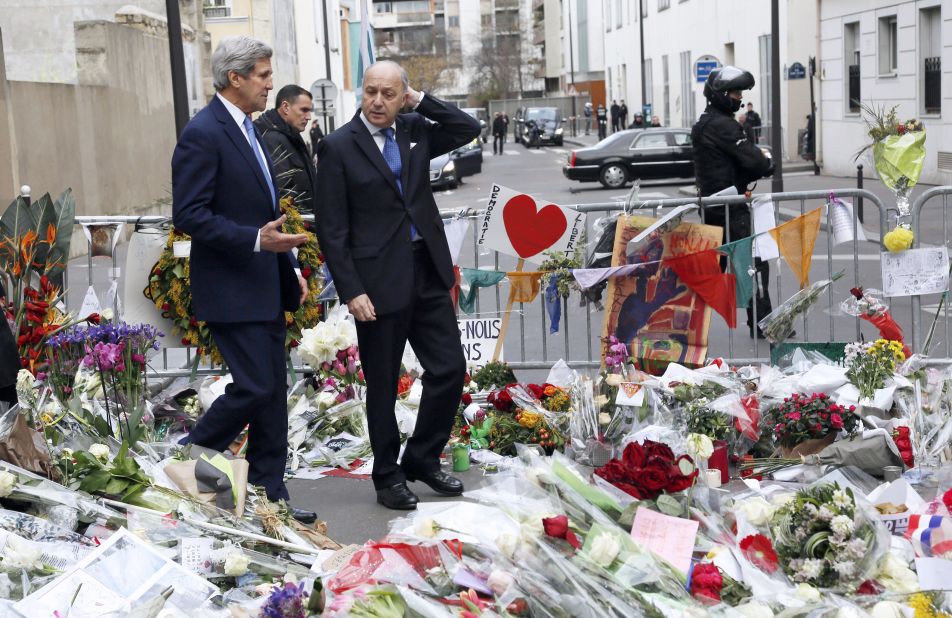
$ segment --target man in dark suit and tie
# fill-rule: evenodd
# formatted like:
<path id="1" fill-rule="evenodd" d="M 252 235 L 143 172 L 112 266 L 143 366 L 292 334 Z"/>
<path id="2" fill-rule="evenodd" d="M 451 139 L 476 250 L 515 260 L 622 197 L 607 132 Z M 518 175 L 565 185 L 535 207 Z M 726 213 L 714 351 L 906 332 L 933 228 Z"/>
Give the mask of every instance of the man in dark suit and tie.
<path id="1" fill-rule="evenodd" d="M 348 123 L 326 137 L 320 144 L 317 187 L 323 206 L 317 213 L 317 234 L 340 297 L 355 317 L 362 364 L 367 383 L 367 417 L 374 459 L 373 476 L 378 502 L 392 509 L 414 509 L 418 501 L 406 481 L 421 481 L 442 495 L 460 495 L 463 483 L 440 470 L 440 455 L 447 442 L 459 402 L 466 367 L 449 290 L 455 285 L 452 262 L 441 219 L 429 183 L 429 160 L 474 140 L 481 132 L 477 120 L 433 97 L 411 89 L 406 72 L 395 62 L 383 61 L 370 66 L 363 78 L 361 111 Z M 424 369 L 424 388 L 415 429 L 398 466 L 400 443 L 394 409 L 402 355 L 408 339 Z M 417 113 L 397 115 L 406 106 Z"/>
<path id="2" fill-rule="evenodd" d="M 271 47 L 250 37 L 223 38 L 210 59 L 216 95 L 184 128 L 172 157 L 173 225 L 191 236 L 190 274 L 193 311 L 198 319 L 206 322 L 234 380 L 203 416 L 186 441 L 223 452 L 246 425 L 250 426 L 247 454 L 250 483 L 264 487 L 270 501 L 290 498 L 283 479 L 287 455 L 287 391 L 284 311 L 295 311 L 307 293 L 306 283 L 296 271 L 297 262 L 290 250 L 306 242 L 306 236 L 283 233 L 270 158 L 251 120 L 250 113 L 264 111 L 272 85 Z M 314 521 L 315 513 L 292 509 L 292 514 L 303 521 Z"/>

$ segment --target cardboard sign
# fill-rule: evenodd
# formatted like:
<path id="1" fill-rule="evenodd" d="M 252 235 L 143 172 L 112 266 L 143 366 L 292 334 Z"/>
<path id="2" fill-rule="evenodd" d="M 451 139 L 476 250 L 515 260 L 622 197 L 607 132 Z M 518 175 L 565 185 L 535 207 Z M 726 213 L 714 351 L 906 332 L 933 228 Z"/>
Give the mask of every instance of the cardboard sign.
<path id="1" fill-rule="evenodd" d="M 632 538 L 640 545 L 647 548 L 665 560 L 686 575 L 689 570 L 699 523 L 696 521 L 673 517 L 639 506 L 636 512 L 631 533 Z"/>
<path id="2" fill-rule="evenodd" d="M 546 258 L 544 252 L 551 251 L 572 255 L 580 244 L 585 228 L 585 215 L 570 208 L 562 207 L 507 188 L 494 184 L 481 226 L 477 243 L 480 247 L 484 247 L 540 265 Z"/>
<path id="3" fill-rule="evenodd" d="M 884 295 L 888 297 L 905 296 L 940 293 L 948 289 L 949 281 L 949 260 L 948 251 L 945 245 L 941 247 L 910 249 L 898 253 L 882 252 L 881 257 L 881 264 Z"/>
<path id="4" fill-rule="evenodd" d="M 481 367 L 491 360 L 500 333 L 502 318 L 486 318 L 480 319 L 462 320 L 458 321 L 461 343 L 468 365 Z M 504 360 L 501 352 L 499 360 Z"/>

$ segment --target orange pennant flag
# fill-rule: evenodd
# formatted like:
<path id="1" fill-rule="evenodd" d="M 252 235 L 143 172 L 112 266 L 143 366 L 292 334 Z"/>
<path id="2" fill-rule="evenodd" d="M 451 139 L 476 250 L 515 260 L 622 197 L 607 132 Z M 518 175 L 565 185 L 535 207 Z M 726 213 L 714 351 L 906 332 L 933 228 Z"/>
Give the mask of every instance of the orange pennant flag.
<path id="1" fill-rule="evenodd" d="M 533 301 L 541 290 L 541 278 L 544 273 L 536 271 L 524 272 L 516 271 L 507 273 L 511 288 L 510 291 L 510 298 L 512 302 L 519 302 L 524 303 Z"/>
<path id="2" fill-rule="evenodd" d="M 812 259 L 812 255 L 821 220 L 821 207 L 812 211 L 786 222 L 775 228 L 769 230 L 786 262 L 799 281 L 800 289 L 804 289 L 809 283 L 808 277 Z"/>

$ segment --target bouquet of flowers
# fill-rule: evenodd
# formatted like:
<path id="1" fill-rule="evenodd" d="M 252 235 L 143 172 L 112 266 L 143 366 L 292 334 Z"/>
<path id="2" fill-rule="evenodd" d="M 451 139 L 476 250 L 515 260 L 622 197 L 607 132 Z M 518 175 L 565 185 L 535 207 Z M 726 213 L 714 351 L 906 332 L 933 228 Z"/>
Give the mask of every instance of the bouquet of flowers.
<path id="1" fill-rule="evenodd" d="M 859 419 L 855 413 L 855 407 L 846 408 L 831 401 L 826 393 L 815 393 L 808 397 L 795 392 L 791 397 L 787 398 L 777 407 L 776 414 L 779 420 L 774 427 L 776 441 L 786 447 L 793 447 L 807 440 L 823 438 L 843 430 L 852 435 L 859 425 Z"/>
<path id="2" fill-rule="evenodd" d="M 853 385 L 859 390 L 861 398 L 872 398 L 876 390 L 884 388 L 886 380 L 892 376 L 898 364 L 905 360 L 902 343 L 898 341 L 888 341 L 884 339 L 879 339 L 871 344 L 862 344 L 847 357 L 848 367 L 847 375 Z"/>
<path id="3" fill-rule="evenodd" d="M 787 338 L 794 330 L 793 325 L 794 319 L 808 311 L 820 297 L 833 283 L 843 276 L 844 271 L 839 271 L 830 279 L 818 281 L 812 284 L 807 288 L 800 290 L 762 319 L 758 324 L 765 336 L 771 343 L 776 344 Z"/>
<path id="4" fill-rule="evenodd" d="M 840 306 L 842 311 L 848 315 L 858 317 L 873 324 L 879 331 L 881 337 L 886 340 L 897 341 L 902 345 L 902 351 L 907 359 L 912 353 L 904 343 L 903 331 L 890 314 L 889 309 L 880 299 L 882 291 L 873 289 L 865 289 L 861 287 L 850 288 L 851 296 L 842 302 Z"/>
<path id="5" fill-rule="evenodd" d="M 692 458 L 686 454 L 676 458 L 670 447 L 665 444 L 646 439 L 642 445 L 636 442 L 629 443 L 625 448 L 621 459 L 612 459 L 604 467 L 594 470 L 596 474 L 618 488 L 639 500 L 654 500 L 664 493 L 676 493 L 689 488 L 693 485 L 698 473 Z"/>
<path id="6" fill-rule="evenodd" d="M 898 426 L 892 431 L 892 436 L 904 464 L 909 468 L 913 468 L 915 464 L 910 434 L 910 428 L 907 426 Z"/>
<path id="7" fill-rule="evenodd" d="M 683 405 L 686 417 L 686 424 L 688 432 L 707 436 L 712 440 L 725 440 L 731 432 L 732 423 L 729 415 L 712 409 L 707 405 L 725 393 L 727 389 L 723 386 L 713 381 L 706 381 L 699 385 L 695 385 L 684 383 L 676 385 L 673 389 L 672 394 L 675 400 Z"/>
<path id="8" fill-rule="evenodd" d="M 547 383 L 542 384 L 530 384 L 526 385 L 527 390 L 537 399 L 546 410 L 557 412 L 564 412 L 568 411 L 571 403 L 569 395 L 566 390 Z"/>
<path id="9" fill-rule="evenodd" d="M 505 362 L 499 361 L 491 361 L 475 372 L 472 376 L 472 381 L 474 381 L 480 390 L 487 390 L 493 388 L 501 388 L 506 385 L 511 384 L 516 382 L 516 377 L 512 370 Z"/>
<path id="10" fill-rule="evenodd" d="M 857 158 L 866 150 L 871 148 L 876 170 L 884 184 L 896 193 L 898 216 L 897 227 L 884 236 L 883 243 L 889 251 L 897 252 L 910 248 L 914 238 L 908 219 L 911 213 L 907 194 L 917 182 L 921 173 L 925 157 L 925 130 L 921 121 L 914 119 L 899 122 L 896 105 L 887 111 L 884 106 L 862 105 L 864 119 L 872 142 L 857 153 Z"/>
<path id="11" fill-rule="evenodd" d="M 793 499 L 778 509 L 770 519 L 770 529 L 776 554 L 790 579 L 798 583 L 805 583 L 822 588 L 833 588 L 854 593 L 858 584 L 864 580 L 876 564 L 878 540 L 875 523 L 858 507 L 851 489 L 841 489 L 836 483 L 823 483 L 799 491 Z"/>
<path id="12" fill-rule="evenodd" d="M 713 563 L 697 563 L 692 570 L 689 590 L 692 596 L 701 603 L 707 605 L 715 605 L 722 602 L 735 607 L 742 601 L 750 597 L 752 593 L 748 587 L 729 576 Z"/>

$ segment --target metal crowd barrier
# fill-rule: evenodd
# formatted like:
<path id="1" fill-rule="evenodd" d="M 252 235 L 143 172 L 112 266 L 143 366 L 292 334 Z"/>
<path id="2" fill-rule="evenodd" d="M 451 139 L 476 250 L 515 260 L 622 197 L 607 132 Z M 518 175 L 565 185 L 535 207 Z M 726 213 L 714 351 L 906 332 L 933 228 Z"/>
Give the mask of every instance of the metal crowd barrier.
<path id="1" fill-rule="evenodd" d="M 915 236 L 914 247 L 919 247 L 925 239 L 925 244 L 949 246 L 949 222 L 948 218 L 952 188 L 948 186 L 937 186 L 929 189 L 919 195 L 911 205 L 912 223 Z M 921 321 L 923 309 L 920 296 L 911 297 L 912 328 L 910 341 L 913 351 L 928 353 L 932 350 L 922 350 L 933 320 L 937 320 L 941 310 L 944 329 L 944 344 L 943 356 L 947 358 L 952 357 L 952 346 L 948 292 L 945 292 L 937 303 L 935 311 L 929 310 L 930 319 L 923 329 Z M 941 236 L 937 236 L 938 228 L 928 224 L 922 226 L 923 208 L 928 202 L 941 198 L 942 217 L 941 226 Z"/>
<path id="2" fill-rule="evenodd" d="M 597 368 L 600 364 L 603 309 L 591 303 L 579 307 L 577 292 L 562 301 L 562 322 L 559 335 L 548 334 L 549 320 L 541 293 L 534 303 L 516 303 L 505 347 L 505 360 L 516 369 L 547 371 L 560 357 L 576 368 Z M 862 199 L 868 207 L 865 217 L 867 225 L 875 226 L 874 216 L 878 213 L 878 237 L 871 233 L 867 243 L 856 239 L 833 249 L 831 212 L 827 212 L 817 240 L 811 271 L 811 281 L 830 277 L 841 268 L 834 262 L 846 262 L 844 281 L 851 281 L 850 286 L 879 287 L 879 279 L 862 281 L 860 270 L 860 261 L 878 262 L 883 237 L 889 228 L 889 216 L 896 208 L 886 206 L 877 195 L 865 189 L 845 188 L 841 189 L 777 193 L 754 197 L 772 199 L 777 222 L 798 216 L 826 203 L 831 193 L 842 199 L 851 200 Z M 629 202 L 621 201 L 579 204 L 571 206 L 588 214 L 586 228 L 588 243 L 593 242 L 593 226 L 598 218 L 625 212 L 656 217 L 667 209 L 684 205 L 750 205 L 744 196 L 710 198 L 675 198 Z M 769 345 L 764 340 L 750 340 L 743 318 L 738 319 L 738 329 L 728 330 L 720 316 L 711 317 L 708 356 L 723 356 L 733 363 L 743 364 L 769 362 Z M 852 341 L 860 338 L 860 321 L 854 318 L 836 325 L 837 308 L 842 298 L 835 297 L 831 288 L 822 306 L 816 307 L 798 323 L 796 341 Z M 458 259 L 461 267 L 510 271 L 515 269 L 515 258 L 484 250 L 478 245 L 480 211 L 466 210 L 454 216 L 473 222 Z M 915 351 L 921 343 L 921 299 L 913 297 L 907 302 L 890 298 L 893 315 L 909 334 L 908 341 Z M 470 315 L 460 312 L 459 319 L 499 318 L 506 305 L 508 289 L 498 285 L 477 291 L 475 312 Z M 912 206 L 914 230 L 919 243 L 921 212 L 926 202 L 942 197 L 942 242 L 948 243 L 947 215 L 952 187 L 935 187 L 921 194 Z M 192 351 L 174 352 L 164 349 L 160 367 L 153 367 L 154 378 L 191 375 Z M 781 258 L 772 264 L 772 299 L 774 308 L 799 288 Z M 76 224 L 124 223 L 146 225 L 160 225 L 168 221 L 167 217 L 104 216 L 88 217 L 79 216 Z M 950 319 L 947 307 L 944 314 L 945 332 L 945 355 L 950 356 Z M 199 374 L 221 373 L 221 368 L 203 366 Z M 854 207 L 852 221 L 854 233 L 862 224 Z M 927 241 L 935 242 L 936 229 L 925 231 Z M 697 212 L 689 214 L 688 221 L 701 221 Z M 903 311 L 907 305 L 910 309 L 908 316 Z M 754 322 L 763 318 L 755 313 Z"/>

